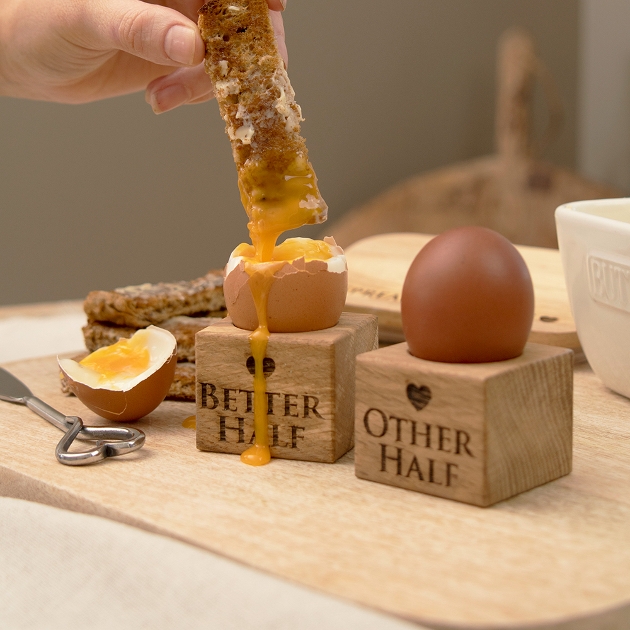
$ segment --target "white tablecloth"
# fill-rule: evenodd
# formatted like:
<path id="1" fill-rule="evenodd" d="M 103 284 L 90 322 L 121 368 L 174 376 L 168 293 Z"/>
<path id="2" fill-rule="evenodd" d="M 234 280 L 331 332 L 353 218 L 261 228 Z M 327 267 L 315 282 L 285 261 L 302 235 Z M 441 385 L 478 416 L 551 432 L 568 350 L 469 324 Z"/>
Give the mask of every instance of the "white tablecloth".
<path id="1" fill-rule="evenodd" d="M 335 629 L 388 630 L 419 629 L 417 625 L 383 615 L 275 578 L 183 543 L 104 519 L 0 496 L 0 628 L 16 629 L 107 628 L 193 629 L 256 630 L 320 630 Z M 80 350 L 83 346 L 80 328 L 85 318 L 78 312 L 48 317 L 12 317 L 0 320 L 0 363 L 49 354 L 58 354 Z"/>

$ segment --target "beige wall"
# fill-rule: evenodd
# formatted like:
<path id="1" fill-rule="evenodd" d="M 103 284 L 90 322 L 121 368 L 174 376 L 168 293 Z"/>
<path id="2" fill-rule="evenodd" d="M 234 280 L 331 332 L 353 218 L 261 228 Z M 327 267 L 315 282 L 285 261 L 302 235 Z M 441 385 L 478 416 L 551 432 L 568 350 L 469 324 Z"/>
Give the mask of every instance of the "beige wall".
<path id="1" fill-rule="evenodd" d="M 7 99 L 0 100 L 0 304 L 83 297 L 89 290 L 143 282 L 191 278 L 223 265 L 232 248 L 246 237 L 246 216 L 239 202 L 229 145 L 214 101 L 155 117 L 140 94 L 105 102 L 75 107 Z M 386 0 L 290 0 L 285 19 L 290 57 L 289 72 L 307 120 L 303 128 L 332 219 L 407 175 L 492 151 L 493 139 L 495 43 L 507 26 L 520 25 L 530 28 L 538 40 L 540 52 L 556 77 L 568 111 L 564 132 L 547 157 L 566 166 L 575 163 L 575 108 L 577 84 L 578 0 Z M 316 229 L 301 232 L 313 236 Z"/>
<path id="2" fill-rule="evenodd" d="M 594 178 L 607 181 L 630 194 L 630 3 L 626 0 L 580 0 L 580 44 L 579 66 L 580 72 L 578 133 L 578 164 L 583 172 Z"/>

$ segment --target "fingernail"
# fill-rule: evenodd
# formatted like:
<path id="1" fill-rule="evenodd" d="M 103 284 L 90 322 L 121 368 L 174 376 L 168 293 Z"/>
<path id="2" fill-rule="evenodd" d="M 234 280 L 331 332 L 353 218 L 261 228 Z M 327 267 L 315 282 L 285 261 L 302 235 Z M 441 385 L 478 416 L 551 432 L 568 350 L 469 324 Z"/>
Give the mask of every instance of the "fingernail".
<path id="1" fill-rule="evenodd" d="M 160 114 L 175 108 L 176 107 L 185 104 L 191 99 L 187 89 L 181 85 L 172 85 L 153 92 L 150 96 L 150 104 L 155 114 Z"/>
<path id="2" fill-rule="evenodd" d="M 193 28 L 180 25 L 175 25 L 170 28 L 166 34 L 164 46 L 166 55 L 173 61 L 192 66 L 194 59 L 197 37 L 197 33 Z"/>
<path id="3" fill-rule="evenodd" d="M 280 1 L 282 5 L 283 9 L 286 9 L 287 0 L 280 0 Z"/>

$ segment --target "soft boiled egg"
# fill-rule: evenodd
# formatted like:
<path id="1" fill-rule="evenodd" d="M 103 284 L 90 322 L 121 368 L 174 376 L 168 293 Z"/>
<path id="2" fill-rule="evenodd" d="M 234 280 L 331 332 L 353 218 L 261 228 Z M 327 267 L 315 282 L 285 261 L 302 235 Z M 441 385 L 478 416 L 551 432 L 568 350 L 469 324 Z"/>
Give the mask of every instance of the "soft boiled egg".
<path id="1" fill-rule="evenodd" d="M 110 346 L 98 349 L 79 362 L 69 359 L 59 359 L 59 365 L 67 380 L 69 389 L 90 409 L 106 419 L 124 421 L 139 419 L 154 410 L 164 399 L 173 381 L 177 358 L 177 345 L 175 337 L 169 331 L 153 326 L 136 331 L 130 339 L 122 339 Z"/>
<path id="2" fill-rule="evenodd" d="M 224 291 L 227 309 L 234 325 L 245 330 L 255 330 L 259 324 L 250 284 L 251 270 L 263 271 L 266 265 L 274 278 L 269 289 L 267 305 L 267 323 L 270 332 L 306 332 L 328 328 L 337 324 L 345 304 L 348 280 L 346 258 L 342 250 L 331 237 L 326 237 L 323 241 L 304 238 L 291 238 L 276 246 L 270 262 L 256 262 L 254 245 L 242 243 L 234 250 L 225 268 Z"/>
<path id="3" fill-rule="evenodd" d="M 467 226 L 449 230 L 434 238 L 419 252 L 409 268 L 402 290 L 401 311 L 403 330 L 411 354 L 424 360 L 453 363 L 477 363 L 509 360 L 522 354 L 530 332 L 534 311 L 534 293 L 532 280 L 526 264 L 518 250 L 502 235 L 485 227 Z"/>

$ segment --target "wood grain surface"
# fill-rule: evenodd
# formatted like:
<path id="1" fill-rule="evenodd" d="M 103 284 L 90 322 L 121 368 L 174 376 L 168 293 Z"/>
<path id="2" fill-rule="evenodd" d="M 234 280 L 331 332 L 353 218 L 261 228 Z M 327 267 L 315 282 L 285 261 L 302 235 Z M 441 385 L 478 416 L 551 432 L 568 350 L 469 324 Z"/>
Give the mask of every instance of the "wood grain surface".
<path id="1" fill-rule="evenodd" d="M 379 334 L 382 340 L 397 342 L 403 340 L 400 313 L 400 295 L 407 270 L 418 252 L 434 236 L 425 234 L 401 233 L 392 233 L 369 237 L 355 243 L 346 249 L 349 273 L 349 284 L 346 310 L 376 314 L 379 319 Z M 535 298 L 535 312 L 529 341 L 539 343 L 564 347 L 579 351 L 580 346 L 570 308 L 559 251 L 553 249 L 523 246 L 517 246 L 529 269 L 534 286 Z"/>
<path id="2" fill-rule="evenodd" d="M 412 356 L 405 342 L 357 356 L 356 376 L 355 459 L 357 477 L 369 480 L 485 507 L 570 473 L 572 456 L 572 405 L 573 395 L 572 350 L 528 342 L 521 356 L 508 360 L 485 363 L 456 364 L 428 361 Z"/>
<path id="3" fill-rule="evenodd" d="M 269 438 L 272 457 L 327 463 L 333 463 L 354 446 L 354 412 L 356 355 L 375 349 L 378 344 L 376 316 L 343 312 L 337 325 L 323 330 L 297 333 L 272 333 L 265 352 L 265 360 L 270 362 L 266 378 Z M 254 439 L 254 378 L 246 364 L 251 357 L 250 332 L 235 327 L 227 317 L 199 332 L 196 337 L 197 447 L 204 451 L 239 454 L 249 448 Z"/>
<path id="4" fill-rule="evenodd" d="M 194 410 L 192 403 L 165 403 L 137 425 L 147 433 L 147 445 L 134 455 L 85 468 L 64 467 L 56 462 L 53 451 L 61 432 L 23 407 L 0 402 L 0 493 L 110 518 L 173 537 L 333 595 L 430 625 L 451 628 L 624 629 L 630 626 L 630 401 L 607 390 L 584 364 L 575 373 L 575 431 L 573 472 L 568 476 L 486 509 L 356 479 L 351 452 L 332 465 L 278 459 L 260 469 L 241 465 L 238 456 L 199 452 L 195 447 L 195 432 L 180 425 Z M 88 424 L 99 421 L 75 399 L 60 395 L 55 358 L 43 358 L 6 365 L 38 395 L 63 412 L 80 414 Z"/>

